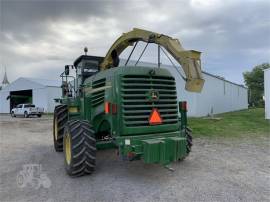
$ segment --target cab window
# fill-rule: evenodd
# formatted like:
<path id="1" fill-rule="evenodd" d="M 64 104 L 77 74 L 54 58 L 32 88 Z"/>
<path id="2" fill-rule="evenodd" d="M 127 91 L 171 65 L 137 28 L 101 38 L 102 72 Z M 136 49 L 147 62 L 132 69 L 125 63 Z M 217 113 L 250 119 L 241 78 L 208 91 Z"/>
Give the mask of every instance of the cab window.
<path id="1" fill-rule="evenodd" d="M 26 107 L 24 108 L 31 108 L 29 107 L 33 108 L 36 106 L 34 105 L 29 104 L 24 106 Z"/>

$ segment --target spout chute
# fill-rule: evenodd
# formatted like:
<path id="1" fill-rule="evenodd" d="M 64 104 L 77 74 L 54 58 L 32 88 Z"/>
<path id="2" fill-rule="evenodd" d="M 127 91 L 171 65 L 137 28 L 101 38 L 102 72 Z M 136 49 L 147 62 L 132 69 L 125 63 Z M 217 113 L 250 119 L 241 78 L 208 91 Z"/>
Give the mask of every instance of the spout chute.
<path id="1" fill-rule="evenodd" d="M 186 78 L 186 82 L 185 89 L 192 92 L 201 92 L 204 84 L 204 80 L 202 74 L 201 67 L 200 52 L 193 50 L 185 50 L 182 46 L 178 39 L 175 39 L 169 36 L 141 29 L 135 28 L 131 31 L 123 34 L 116 40 L 107 53 L 101 65 L 101 70 L 105 70 L 119 65 L 119 55 L 129 46 L 133 46 L 134 42 L 141 41 L 148 43 L 154 43 L 164 47 L 181 66 L 183 68 Z"/>

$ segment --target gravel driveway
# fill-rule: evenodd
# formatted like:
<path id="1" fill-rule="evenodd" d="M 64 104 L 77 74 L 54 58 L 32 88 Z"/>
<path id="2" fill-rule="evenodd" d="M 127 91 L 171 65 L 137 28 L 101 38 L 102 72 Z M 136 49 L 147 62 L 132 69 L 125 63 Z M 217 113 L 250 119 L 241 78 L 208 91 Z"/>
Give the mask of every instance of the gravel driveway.
<path id="1" fill-rule="evenodd" d="M 140 161 L 124 162 L 118 159 L 114 150 L 99 151 L 97 155 L 97 167 L 93 175 L 76 178 L 71 178 L 65 173 L 63 153 L 56 153 L 53 148 L 52 131 L 52 118 L 47 116 L 40 118 L 12 118 L 5 115 L 0 115 L 0 146 L 1 150 L 0 163 L 0 201 L 7 201 L 133 201 L 259 201 L 270 201 L 270 154 L 269 139 L 266 135 L 256 139 L 247 138 L 231 140 L 227 139 L 195 139 L 192 153 L 185 161 L 174 163 L 170 165 L 174 170 L 173 172 L 159 165 L 147 165 Z"/>

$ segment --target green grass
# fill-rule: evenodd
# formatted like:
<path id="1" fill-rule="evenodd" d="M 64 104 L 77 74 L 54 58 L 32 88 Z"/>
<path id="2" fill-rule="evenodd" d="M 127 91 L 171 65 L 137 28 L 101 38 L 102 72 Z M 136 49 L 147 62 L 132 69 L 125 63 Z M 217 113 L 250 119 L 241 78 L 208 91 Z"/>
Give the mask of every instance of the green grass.
<path id="1" fill-rule="evenodd" d="M 225 113 L 213 116 L 216 118 L 222 118 L 219 120 L 204 118 L 189 118 L 189 125 L 191 129 L 192 127 L 194 137 L 232 137 L 255 136 L 259 135 L 270 136 L 270 124 L 269 120 L 265 120 L 264 112 L 264 108 L 255 108 L 233 112 Z"/>

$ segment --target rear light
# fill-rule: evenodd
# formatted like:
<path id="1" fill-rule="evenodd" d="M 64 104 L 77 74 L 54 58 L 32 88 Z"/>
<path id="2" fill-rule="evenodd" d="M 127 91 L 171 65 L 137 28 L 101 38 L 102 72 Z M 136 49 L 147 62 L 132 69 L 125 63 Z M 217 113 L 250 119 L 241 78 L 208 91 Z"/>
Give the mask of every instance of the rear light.
<path id="1" fill-rule="evenodd" d="M 183 102 L 182 103 L 182 109 L 186 111 L 187 111 L 187 102 L 185 101 Z"/>
<path id="2" fill-rule="evenodd" d="M 110 112 L 110 103 L 109 102 L 105 102 L 105 114 L 109 114 Z"/>
<path id="3" fill-rule="evenodd" d="M 128 160 L 131 160 L 129 161 L 133 160 L 134 160 L 134 159 L 136 155 L 136 154 L 132 152 L 128 152 L 127 155 Z"/>
<path id="4" fill-rule="evenodd" d="M 112 114 L 116 114 L 117 112 L 117 105 L 116 104 L 112 104 Z"/>
<path id="5" fill-rule="evenodd" d="M 179 102 L 179 107 L 181 111 L 187 111 L 187 102 L 185 101 L 181 101 L 183 102 Z"/>
<path id="6" fill-rule="evenodd" d="M 108 113 L 116 114 L 117 112 L 117 104 L 114 104 L 109 102 L 105 102 L 105 114 L 110 114 Z"/>

